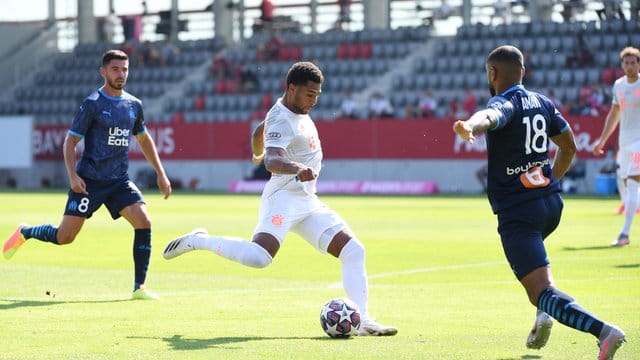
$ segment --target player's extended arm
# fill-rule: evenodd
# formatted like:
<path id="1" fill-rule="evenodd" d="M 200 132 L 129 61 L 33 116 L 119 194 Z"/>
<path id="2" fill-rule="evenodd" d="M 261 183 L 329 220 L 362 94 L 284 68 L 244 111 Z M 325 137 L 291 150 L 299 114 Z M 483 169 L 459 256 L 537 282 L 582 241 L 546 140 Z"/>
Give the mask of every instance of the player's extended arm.
<path id="1" fill-rule="evenodd" d="M 160 191 L 164 196 L 165 200 L 169 197 L 172 191 L 170 182 L 162 165 L 154 142 L 150 135 L 146 132 L 135 136 L 145 157 L 154 169 L 157 175 L 157 184 Z"/>
<path id="2" fill-rule="evenodd" d="M 593 153 L 596 155 L 600 155 L 604 153 L 604 147 L 608 139 L 615 129 L 619 122 L 620 108 L 618 104 L 613 104 L 606 118 L 605 124 L 602 133 L 596 142 L 593 149 Z"/>
<path id="3" fill-rule="evenodd" d="M 475 140 L 475 135 L 481 134 L 485 132 L 496 125 L 498 116 L 498 112 L 493 109 L 484 109 L 475 113 L 468 119 L 464 121 L 459 120 L 454 123 L 453 131 L 457 134 L 464 140 L 473 143 Z"/>
<path id="4" fill-rule="evenodd" d="M 265 155 L 264 140 L 264 126 L 265 124 L 263 120 L 254 130 L 252 134 L 252 139 L 251 143 L 252 149 L 252 161 L 255 165 L 259 165 L 263 159 Z"/>
<path id="5" fill-rule="evenodd" d="M 264 159 L 265 163 L 265 167 L 270 173 L 285 174 L 296 174 L 298 181 L 309 181 L 315 179 L 317 175 L 312 168 L 306 166 L 300 163 L 294 162 L 288 159 L 285 155 L 285 149 L 274 147 L 267 147 L 265 150 L 265 155 Z"/>
<path id="6" fill-rule="evenodd" d="M 75 150 L 77 143 L 82 139 L 79 137 L 77 137 L 67 133 L 63 145 L 63 153 L 65 165 L 68 174 L 70 185 L 71 190 L 77 193 L 89 194 L 86 190 L 86 185 L 84 181 L 77 173 L 75 168 L 76 160 L 76 154 Z"/>
<path id="7" fill-rule="evenodd" d="M 561 179 L 565 174 L 571 165 L 577 149 L 573 133 L 570 127 L 568 130 L 558 135 L 551 137 L 551 139 L 558 147 L 552 167 L 552 175 L 557 179 Z"/>

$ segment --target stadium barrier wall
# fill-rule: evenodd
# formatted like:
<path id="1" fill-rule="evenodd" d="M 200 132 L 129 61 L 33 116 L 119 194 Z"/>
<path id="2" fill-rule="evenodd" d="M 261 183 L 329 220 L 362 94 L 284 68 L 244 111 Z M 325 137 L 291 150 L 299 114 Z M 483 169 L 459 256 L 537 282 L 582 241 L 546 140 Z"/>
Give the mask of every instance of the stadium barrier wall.
<path id="1" fill-rule="evenodd" d="M 446 120 L 387 120 L 317 122 L 317 126 L 322 143 L 325 160 L 320 181 L 422 181 L 433 183 L 441 192 L 479 192 L 482 188 L 475 178 L 475 171 L 485 163 L 485 142 L 482 136 L 473 144 L 463 143 L 451 130 L 453 122 Z M 248 177 L 254 167 L 250 162 L 250 124 L 245 122 L 187 123 L 154 124 L 150 122 L 148 127 L 169 174 L 183 183 L 186 187 L 195 183 L 194 188 L 227 191 L 231 183 Z M 34 131 L 34 151 L 36 162 L 31 175 L 25 176 L 26 183 L 35 181 L 62 166 L 62 143 L 67 130 L 67 126 L 37 125 Z M 594 192 L 595 180 L 602 158 L 591 155 L 593 145 L 603 126 L 603 119 L 590 117 L 568 117 L 578 142 L 578 158 L 587 161 L 587 176 L 583 184 L 579 185 L 581 192 Z M 137 173 L 149 168 L 135 141 L 132 141 L 130 176 L 135 179 Z M 611 139 L 611 146 L 615 145 L 616 134 Z"/>

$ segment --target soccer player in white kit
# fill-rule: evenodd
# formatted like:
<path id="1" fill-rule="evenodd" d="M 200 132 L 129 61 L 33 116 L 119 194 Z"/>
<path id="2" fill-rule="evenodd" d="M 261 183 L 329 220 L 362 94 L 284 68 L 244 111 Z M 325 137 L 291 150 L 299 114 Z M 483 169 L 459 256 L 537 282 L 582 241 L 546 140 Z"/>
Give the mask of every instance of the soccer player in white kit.
<path id="1" fill-rule="evenodd" d="M 619 150 L 618 159 L 620 167 L 619 171 L 625 181 L 627 190 L 625 200 L 624 223 L 618 238 L 612 242 L 611 246 L 624 246 L 629 244 L 629 234 L 638 204 L 638 190 L 640 186 L 640 84 L 638 72 L 640 71 L 640 50 L 633 47 L 626 47 L 620 52 L 621 66 L 625 75 L 615 81 L 612 92 L 612 106 L 607 116 L 603 130 L 593 149 L 593 153 L 597 155 L 603 154 L 606 142 L 619 124 L 619 137 L 618 142 Z"/>
<path id="2" fill-rule="evenodd" d="M 209 235 L 204 229 L 196 229 L 170 242 L 164 250 L 164 258 L 170 259 L 192 250 L 210 250 L 220 256 L 251 267 L 264 268 L 271 263 L 289 231 L 297 233 L 319 251 L 337 257 L 342 265 L 343 285 L 348 297 L 358 306 L 362 318 L 358 336 L 388 336 L 397 334 L 397 328 L 376 323 L 370 318 L 368 310 L 368 281 L 365 266 L 365 250 L 363 245 L 355 236 L 343 219 L 316 197 L 316 180 L 321 168 L 322 150 L 316 127 L 308 113 L 315 104 L 320 94 L 324 75 L 315 64 L 308 62 L 299 62 L 292 65 L 286 76 L 286 91 L 282 98 L 278 99 L 266 116 L 265 120 L 254 130 L 252 138 L 253 161 L 258 164 L 263 160 L 267 170 L 273 174 L 262 192 L 258 223 L 251 242 L 235 237 Z"/>

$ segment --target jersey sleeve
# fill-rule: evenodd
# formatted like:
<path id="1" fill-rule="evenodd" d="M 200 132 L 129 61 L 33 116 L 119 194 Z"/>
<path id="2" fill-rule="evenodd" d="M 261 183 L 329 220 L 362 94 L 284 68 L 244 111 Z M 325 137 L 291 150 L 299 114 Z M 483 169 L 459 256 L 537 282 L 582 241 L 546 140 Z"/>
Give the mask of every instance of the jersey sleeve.
<path id="1" fill-rule="evenodd" d="M 135 102 L 136 106 L 135 105 L 136 118 L 133 129 L 133 136 L 143 134 L 146 132 L 146 126 L 144 117 L 142 104 L 139 102 Z"/>
<path id="2" fill-rule="evenodd" d="M 265 148 L 270 147 L 275 147 L 285 149 L 289 146 L 294 136 L 293 132 L 290 126 L 287 121 L 281 118 L 277 118 L 269 119 L 269 117 L 265 123 L 265 127 L 264 144 Z"/>
<path id="3" fill-rule="evenodd" d="M 70 134 L 77 137 L 83 138 L 86 134 L 91 125 L 94 118 L 95 109 L 93 101 L 89 99 L 85 99 L 81 104 L 76 113 L 71 126 L 69 133 Z"/>
<path id="4" fill-rule="evenodd" d="M 503 98 L 495 97 L 489 101 L 488 106 L 489 109 L 494 109 L 497 113 L 496 122 L 496 126 L 489 130 L 494 130 L 502 128 L 508 124 L 514 116 L 516 110 L 511 102 Z"/>
<path id="5" fill-rule="evenodd" d="M 552 108 L 552 112 L 550 124 L 549 136 L 555 136 L 567 131 L 570 129 L 569 123 L 568 122 L 559 111 L 557 108 L 550 103 Z"/>

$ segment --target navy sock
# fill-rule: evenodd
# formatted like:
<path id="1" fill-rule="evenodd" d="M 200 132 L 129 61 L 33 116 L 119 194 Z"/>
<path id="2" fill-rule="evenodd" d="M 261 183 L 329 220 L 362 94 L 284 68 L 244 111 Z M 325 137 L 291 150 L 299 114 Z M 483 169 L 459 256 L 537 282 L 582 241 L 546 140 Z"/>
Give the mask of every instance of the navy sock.
<path id="1" fill-rule="evenodd" d="M 584 332 L 588 332 L 597 337 L 599 337 L 603 327 L 604 323 L 600 320 L 591 314 L 574 301 L 570 296 L 550 286 L 540 294 L 538 302 L 538 308 L 551 316 L 563 324 L 570 327 Z"/>
<path id="2" fill-rule="evenodd" d="M 22 235 L 27 239 L 34 238 L 41 241 L 48 242 L 55 244 L 59 244 L 57 240 L 57 235 L 58 229 L 56 226 L 49 224 L 41 224 L 43 225 L 31 226 L 33 227 L 27 226 L 23 227 L 21 231 Z"/>
<path id="3" fill-rule="evenodd" d="M 135 276 L 134 291 L 140 287 L 145 281 L 149 263 L 151 251 L 151 229 L 135 229 L 135 234 L 133 248 L 133 255 L 135 270 Z"/>

